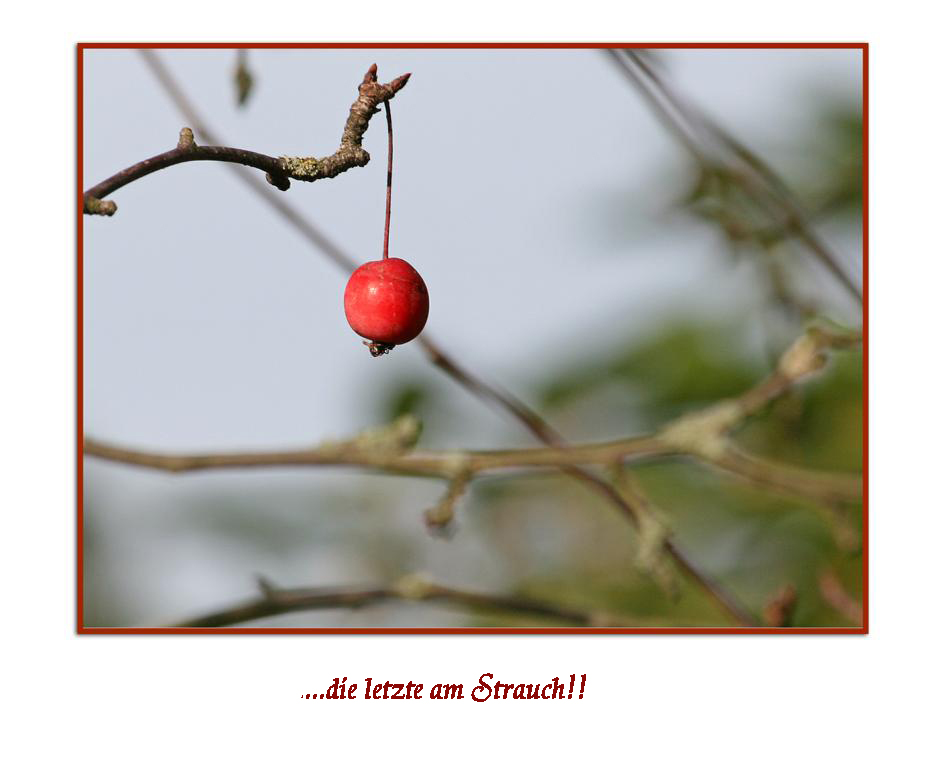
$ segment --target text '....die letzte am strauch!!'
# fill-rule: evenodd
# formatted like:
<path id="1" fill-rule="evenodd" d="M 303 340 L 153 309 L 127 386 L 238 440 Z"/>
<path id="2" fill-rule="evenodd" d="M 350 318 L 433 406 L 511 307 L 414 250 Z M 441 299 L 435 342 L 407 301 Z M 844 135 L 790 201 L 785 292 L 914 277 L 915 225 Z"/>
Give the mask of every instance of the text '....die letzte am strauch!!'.
<path id="1" fill-rule="evenodd" d="M 463 684 L 437 683 L 427 687 L 425 683 L 417 683 L 410 680 L 404 683 L 380 682 L 368 677 L 360 683 L 347 681 L 347 677 L 336 677 L 323 693 L 302 693 L 299 698 L 313 700 L 421 700 L 425 698 L 436 700 L 461 700 L 466 698 Z M 556 676 L 545 682 L 535 683 L 512 683 L 494 679 L 492 673 L 484 673 L 479 677 L 477 685 L 471 688 L 468 696 L 474 701 L 480 703 L 492 700 L 583 700 L 587 676 L 571 674 L 563 678 Z"/>

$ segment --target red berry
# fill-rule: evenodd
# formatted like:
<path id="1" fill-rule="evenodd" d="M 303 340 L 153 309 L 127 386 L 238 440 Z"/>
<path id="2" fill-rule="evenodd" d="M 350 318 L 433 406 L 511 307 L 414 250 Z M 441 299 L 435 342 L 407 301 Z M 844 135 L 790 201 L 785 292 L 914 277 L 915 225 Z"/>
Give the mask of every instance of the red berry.
<path id="1" fill-rule="evenodd" d="M 363 264 L 352 273 L 345 290 L 344 305 L 347 321 L 356 333 L 372 342 L 370 348 L 374 355 L 381 354 L 395 345 L 407 343 L 419 335 L 426 323 L 429 307 L 428 293 L 424 281 L 411 265 L 399 258 L 387 258 Z"/>

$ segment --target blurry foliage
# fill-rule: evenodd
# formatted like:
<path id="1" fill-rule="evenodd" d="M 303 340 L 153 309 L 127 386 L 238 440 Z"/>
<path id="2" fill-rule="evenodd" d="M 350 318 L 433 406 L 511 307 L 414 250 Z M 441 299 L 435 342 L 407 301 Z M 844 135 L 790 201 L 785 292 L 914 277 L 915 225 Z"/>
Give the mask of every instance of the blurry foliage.
<path id="1" fill-rule="evenodd" d="M 654 427 L 687 409 L 698 407 L 734 395 L 754 383 L 758 372 L 737 341 L 743 337 L 740 326 L 687 323 L 663 326 L 653 337 L 644 338 L 638 335 L 616 352 L 591 360 L 571 360 L 551 373 L 537 388 L 539 401 L 547 411 L 569 408 L 582 398 L 591 398 L 608 386 L 617 385 L 629 394 L 630 406 L 642 411 L 649 424 Z"/>
<path id="2" fill-rule="evenodd" d="M 815 213 L 826 215 L 857 216 L 861 214 L 863 197 L 863 122 L 860 104 L 824 95 L 816 97 L 816 105 L 813 110 L 813 126 L 806 136 L 798 141 L 794 154 L 800 160 L 801 166 L 790 170 L 798 191 Z"/>
<path id="3" fill-rule="evenodd" d="M 84 491 L 83 498 L 83 621 L 86 626 L 127 626 L 139 618 L 136 614 L 135 597 L 126 593 L 123 587 L 123 575 L 118 571 L 121 560 L 111 548 L 112 541 L 107 531 L 97 517 L 95 499 L 89 491 Z"/>
<path id="4" fill-rule="evenodd" d="M 714 225 L 726 246 L 724 252 L 731 256 L 763 256 L 788 239 L 775 210 L 751 195 L 730 165 L 710 162 L 702 167 L 688 162 L 679 154 L 661 162 L 647 183 L 608 189 L 597 197 L 591 212 L 598 225 L 589 234 L 627 251 L 649 231 L 666 230 L 677 221 L 666 214 L 685 213 L 702 222 Z M 821 221 L 828 219 L 849 220 L 861 215 L 863 194 L 863 125 L 861 105 L 843 96 L 820 92 L 807 95 L 802 107 L 807 119 L 800 133 L 790 136 L 783 146 L 768 153 L 767 160 L 775 166 L 811 218 Z"/>
<path id="5" fill-rule="evenodd" d="M 742 246 L 769 248 L 786 238 L 785 230 L 775 225 L 774 207 L 765 207 L 758 198 L 751 195 L 731 168 L 722 166 L 706 166 L 698 170 L 693 184 L 687 191 L 679 205 L 701 218 L 718 225 L 734 253 Z"/>
<path id="6" fill-rule="evenodd" d="M 862 206 L 863 124 L 860 105 L 825 95 L 816 98 L 804 136 L 793 138 L 790 155 L 795 159 L 785 173 L 797 197 L 811 215 L 819 217 L 860 215 Z M 754 253 L 765 253 L 789 237 L 782 223 L 784 216 L 774 205 L 751 194 L 736 170 L 729 166 L 707 165 L 699 168 L 677 205 L 702 219 L 717 225 L 733 253 L 738 254 L 742 248 L 752 248 Z"/>

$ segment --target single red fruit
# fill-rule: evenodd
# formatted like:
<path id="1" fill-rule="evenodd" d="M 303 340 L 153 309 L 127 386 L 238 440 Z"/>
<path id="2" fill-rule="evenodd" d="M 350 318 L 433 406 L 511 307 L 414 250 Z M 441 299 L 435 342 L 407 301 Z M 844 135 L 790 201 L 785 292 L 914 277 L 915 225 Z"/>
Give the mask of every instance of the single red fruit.
<path id="1" fill-rule="evenodd" d="M 395 345 L 407 343 L 419 335 L 426 323 L 429 307 L 427 288 L 422 278 L 410 264 L 400 258 L 385 258 L 362 265 L 353 272 L 345 288 L 344 307 L 347 321 L 355 332 L 371 342 L 370 349 L 374 356 L 385 353 Z"/>

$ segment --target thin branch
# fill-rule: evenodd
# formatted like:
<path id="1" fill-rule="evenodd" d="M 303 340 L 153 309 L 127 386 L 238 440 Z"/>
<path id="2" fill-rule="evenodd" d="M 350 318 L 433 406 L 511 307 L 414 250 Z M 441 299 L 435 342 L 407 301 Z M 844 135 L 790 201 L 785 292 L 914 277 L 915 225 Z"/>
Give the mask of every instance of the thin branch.
<path id="1" fill-rule="evenodd" d="M 297 450 L 198 454 L 167 454 L 133 450 L 91 438 L 84 439 L 84 454 L 112 461 L 176 473 L 216 469 L 319 466 L 360 468 L 413 476 L 453 479 L 463 467 L 473 474 L 482 474 L 501 470 L 526 469 L 563 469 L 584 465 L 611 465 L 624 458 L 668 455 L 672 453 L 662 442 L 648 435 L 607 443 L 580 444 L 575 446 L 483 451 L 431 452 L 399 455 L 367 449 L 352 448 L 347 441 Z"/>
<path id="2" fill-rule="evenodd" d="M 715 461 L 715 466 L 744 480 L 771 490 L 795 497 L 805 497 L 821 503 L 832 505 L 839 503 L 859 503 L 863 496 L 863 484 L 861 475 L 809 470 L 755 456 L 730 445 L 724 454 Z"/>
<path id="3" fill-rule="evenodd" d="M 319 179 L 332 178 L 352 168 L 366 166 L 371 156 L 362 146 L 362 140 L 371 118 L 380 103 L 387 102 L 408 82 L 410 74 L 405 74 L 386 84 L 377 83 L 377 68 L 374 63 L 366 73 L 358 89 L 359 95 L 350 109 L 339 147 L 333 154 L 322 158 L 308 157 L 273 157 L 250 151 L 221 146 L 197 146 L 190 128 L 183 129 L 177 148 L 132 165 L 84 192 L 84 214 L 113 215 L 116 210 L 116 204 L 103 198 L 124 186 L 151 173 L 185 162 L 196 161 L 219 161 L 253 167 L 265 172 L 269 183 L 283 191 L 289 189 L 291 179 L 311 182 Z"/>
<path id="4" fill-rule="evenodd" d="M 702 166 L 707 164 L 706 154 L 702 147 L 698 138 L 693 135 L 691 127 L 675 112 L 667 108 L 661 100 L 660 95 L 635 71 L 631 67 L 624 51 L 613 49 L 605 49 L 604 52 L 620 71 L 640 93 L 649 104 L 668 130 L 672 133 L 698 164 Z"/>
<path id="5" fill-rule="evenodd" d="M 590 612 L 550 602 L 512 595 L 494 595 L 442 586 L 431 582 L 423 576 L 411 575 L 397 581 L 394 585 L 380 588 L 322 589 L 277 589 L 265 581 L 261 582 L 261 596 L 220 611 L 190 619 L 174 626 L 184 628 L 230 626 L 276 615 L 318 609 L 356 609 L 392 600 L 445 603 L 478 612 L 499 612 L 517 614 L 553 621 L 566 625 L 623 627 L 642 625 L 642 621 L 601 612 Z"/>
<path id="6" fill-rule="evenodd" d="M 215 161 L 233 163 L 256 168 L 266 173 L 268 182 L 282 190 L 289 189 L 290 183 L 279 159 L 247 150 L 216 146 L 197 146 L 190 128 L 183 128 L 176 148 L 142 161 L 119 172 L 84 192 L 84 213 L 89 214 L 112 215 L 117 207 L 114 202 L 101 199 L 130 183 L 150 174 L 181 163 L 195 161 Z"/>
<path id="7" fill-rule="evenodd" d="M 461 465 L 472 477 L 512 470 L 557 470 L 581 473 L 580 466 L 609 467 L 635 459 L 681 456 L 691 456 L 746 481 L 790 495 L 827 503 L 858 503 L 862 497 L 861 476 L 811 470 L 754 456 L 728 443 L 720 455 L 712 456 L 695 449 L 674 450 L 657 436 L 644 435 L 606 443 L 566 445 L 562 448 L 520 449 L 440 453 L 436 452 L 396 455 L 333 446 L 285 451 L 217 453 L 207 454 L 171 454 L 138 450 L 91 438 L 84 438 L 84 455 L 118 463 L 176 473 L 212 470 L 287 467 L 338 467 L 379 471 L 407 476 L 457 479 Z"/>

